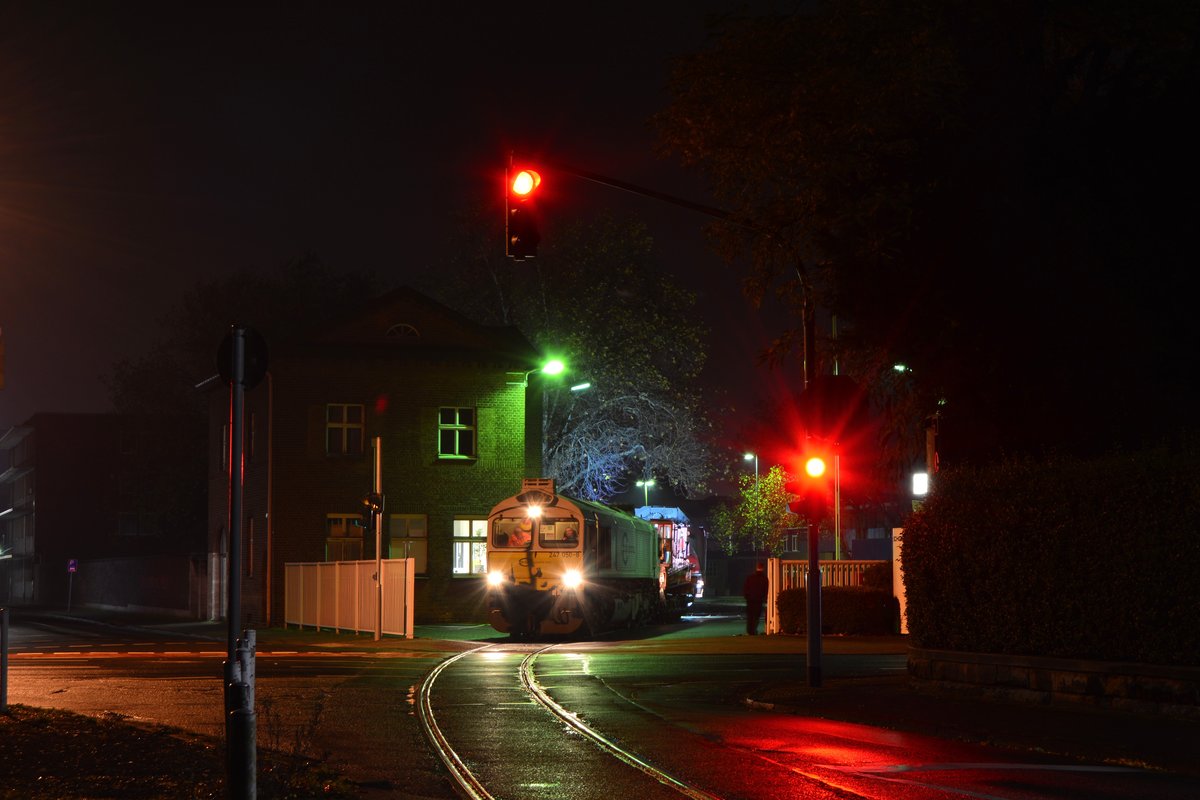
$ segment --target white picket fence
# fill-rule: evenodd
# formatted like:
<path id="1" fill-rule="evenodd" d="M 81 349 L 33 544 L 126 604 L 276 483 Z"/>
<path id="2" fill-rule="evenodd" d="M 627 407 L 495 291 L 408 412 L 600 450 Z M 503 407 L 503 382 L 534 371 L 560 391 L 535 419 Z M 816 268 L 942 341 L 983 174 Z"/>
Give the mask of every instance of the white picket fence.
<path id="1" fill-rule="evenodd" d="M 375 632 L 377 602 L 382 608 L 380 633 L 413 638 L 414 558 L 382 560 L 381 598 L 376 600 L 376 561 L 309 562 L 285 564 L 285 626 L 310 627 L 338 631 Z"/>
<path id="2" fill-rule="evenodd" d="M 777 602 L 779 594 L 786 590 L 796 588 L 802 589 L 808 586 L 807 560 L 785 560 L 777 558 L 769 558 L 767 563 L 768 585 L 765 632 L 769 634 L 779 633 L 781 628 L 778 616 Z M 863 575 L 867 568 L 877 564 L 887 564 L 887 561 L 862 560 L 820 560 L 819 565 L 822 587 L 858 587 L 863 585 Z"/>

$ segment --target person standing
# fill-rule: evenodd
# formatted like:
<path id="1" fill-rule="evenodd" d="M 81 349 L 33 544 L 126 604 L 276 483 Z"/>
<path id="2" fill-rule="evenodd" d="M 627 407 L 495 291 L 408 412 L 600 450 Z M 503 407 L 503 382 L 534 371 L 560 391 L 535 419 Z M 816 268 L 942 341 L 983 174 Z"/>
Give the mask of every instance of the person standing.
<path id="1" fill-rule="evenodd" d="M 754 572 L 747 576 L 743 588 L 743 593 L 746 603 L 746 629 L 747 635 L 757 635 L 758 621 L 768 594 L 768 580 L 764 570 L 763 564 L 759 561 Z"/>

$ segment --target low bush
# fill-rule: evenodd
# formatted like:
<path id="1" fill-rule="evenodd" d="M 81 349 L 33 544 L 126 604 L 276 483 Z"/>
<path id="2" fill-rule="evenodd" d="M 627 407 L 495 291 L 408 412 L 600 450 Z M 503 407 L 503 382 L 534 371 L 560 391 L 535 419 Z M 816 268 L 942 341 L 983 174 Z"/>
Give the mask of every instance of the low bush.
<path id="1" fill-rule="evenodd" d="M 821 591 L 822 609 L 822 634 L 883 635 L 896 633 L 898 629 L 899 610 L 898 602 L 891 592 L 865 588 L 826 587 Z M 779 593 L 778 604 L 781 634 L 807 633 L 807 591 L 802 589 L 789 589 Z"/>

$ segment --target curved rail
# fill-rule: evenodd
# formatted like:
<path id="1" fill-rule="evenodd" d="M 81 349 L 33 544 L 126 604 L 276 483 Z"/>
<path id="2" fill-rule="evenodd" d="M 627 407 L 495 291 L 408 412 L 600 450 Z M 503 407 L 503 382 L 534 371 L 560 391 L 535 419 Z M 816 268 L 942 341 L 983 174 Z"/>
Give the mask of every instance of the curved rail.
<path id="1" fill-rule="evenodd" d="M 702 791 L 649 764 L 605 737 L 597 731 L 579 720 L 576 714 L 569 711 L 548 695 L 538 682 L 533 674 L 532 665 L 539 655 L 557 646 L 551 645 L 527 655 L 520 665 L 520 672 L 523 683 L 527 689 L 543 706 L 561 720 L 591 740 L 610 755 L 639 770 L 663 784 L 694 800 L 721 800 L 716 796 Z"/>
<path id="2" fill-rule="evenodd" d="M 485 650 L 495 648 L 497 645 L 486 645 L 468 650 L 442 661 L 427 675 L 418 688 L 417 697 L 418 717 L 434 749 L 449 771 L 453 780 L 464 795 L 472 800 L 492 800 L 493 797 L 452 748 L 436 722 L 430 699 L 432 685 L 440 673 L 452 664 L 469 655 Z"/>
<path id="3" fill-rule="evenodd" d="M 667 787 L 693 800 L 720 800 L 720 798 L 696 788 L 655 767 L 610 740 L 583 722 L 573 713 L 551 698 L 533 674 L 533 665 L 538 656 L 558 645 L 549 645 L 526 655 L 520 664 L 519 671 L 522 684 L 534 699 L 554 716 L 591 741 L 609 755 L 638 770 Z M 472 648 L 446 659 L 433 668 L 421 683 L 417 691 L 417 703 L 418 717 L 431 744 L 446 768 L 460 793 L 471 800 L 493 800 L 493 796 L 457 753 L 437 723 L 431 701 L 432 686 L 443 671 L 463 658 L 500 647 L 494 644 Z"/>

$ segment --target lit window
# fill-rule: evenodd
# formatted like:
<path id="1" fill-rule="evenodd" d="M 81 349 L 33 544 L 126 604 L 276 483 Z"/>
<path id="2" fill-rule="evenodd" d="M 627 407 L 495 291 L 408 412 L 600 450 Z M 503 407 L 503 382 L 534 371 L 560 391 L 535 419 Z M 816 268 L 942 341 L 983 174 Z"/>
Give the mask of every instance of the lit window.
<path id="1" fill-rule="evenodd" d="M 332 455 L 362 455 L 364 435 L 364 406 L 360 404 L 327 404 L 326 409 L 326 453 Z"/>
<path id="2" fill-rule="evenodd" d="M 427 516 L 423 514 L 391 514 L 388 521 L 389 543 L 389 558 L 414 558 L 414 570 L 417 575 L 427 573 L 428 548 Z"/>
<path id="3" fill-rule="evenodd" d="M 476 454 L 476 417 L 475 408 L 444 407 L 439 410 L 439 432 L 438 457 L 443 459 L 464 458 L 474 458 Z"/>
<path id="4" fill-rule="evenodd" d="M 487 519 L 456 519 L 453 524 L 453 575 L 484 575 L 487 571 L 487 550 L 486 545 Z"/>

